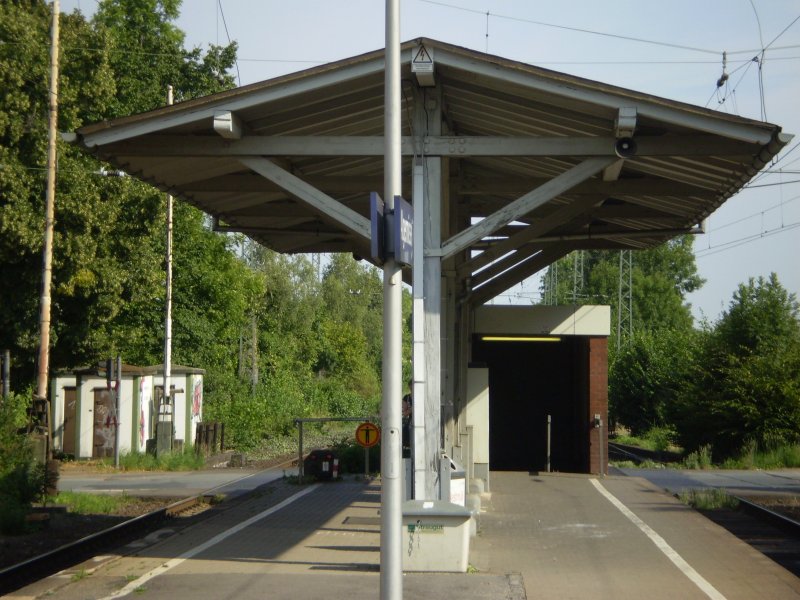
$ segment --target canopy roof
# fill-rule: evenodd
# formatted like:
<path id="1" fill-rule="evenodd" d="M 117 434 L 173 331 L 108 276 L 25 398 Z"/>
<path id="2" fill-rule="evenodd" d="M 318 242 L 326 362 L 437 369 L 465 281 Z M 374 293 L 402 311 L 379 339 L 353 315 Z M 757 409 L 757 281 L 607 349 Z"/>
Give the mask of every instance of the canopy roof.
<path id="1" fill-rule="evenodd" d="M 775 125 L 742 118 L 516 62 L 428 39 L 416 39 L 402 45 L 403 102 L 402 111 L 404 195 L 410 200 L 413 157 L 442 157 L 444 163 L 442 189 L 446 212 L 440 248 L 426 248 L 426 253 L 453 259 L 459 280 L 483 302 L 574 249 L 653 247 L 683 232 L 690 232 L 752 177 L 792 138 Z M 239 231 L 278 252 L 349 252 L 369 257 L 369 192 L 383 190 L 384 54 L 382 50 L 133 116 L 86 126 L 77 131 L 76 142 L 115 166 L 185 200 L 213 216 L 219 229 Z M 412 60 L 426 72 L 412 73 Z"/>

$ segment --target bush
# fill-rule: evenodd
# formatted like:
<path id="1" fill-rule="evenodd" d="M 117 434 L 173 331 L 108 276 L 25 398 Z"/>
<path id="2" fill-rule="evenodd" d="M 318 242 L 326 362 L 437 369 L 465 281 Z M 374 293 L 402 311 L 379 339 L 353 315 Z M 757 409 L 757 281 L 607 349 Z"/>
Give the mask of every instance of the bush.
<path id="1" fill-rule="evenodd" d="M 133 471 L 137 470 L 148 471 L 155 470 L 174 471 L 193 470 L 202 468 L 205 463 L 204 458 L 196 454 L 193 448 L 184 448 L 183 451 L 163 453 L 157 457 L 151 454 L 135 452 L 121 455 L 119 463 L 122 470 L 126 470 Z"/>
<path id="2" fill-rule="evenodd" d="M 800 467 L 800 445 L 779 445 L 763 449 L 758 447 L 756 442 L 752 441 L 746 445 L 737 458 L 727 458 L 721 468 L 730 469 L 769 469 L 792 468 Z"/>
<path id="3" fill-rule="evenodd" d="M 27 398 L 21 395 L 12 395 L 0 403 L 0 532 L 8 534 L 22 533 L 25 528 L 25 517 L 34 501 L 41 497 L 44 489 L 45 477 L 44 465 L 34 462 L 31 445 L 27 437 L 19 432 L 25 423 L 25 409 L 27 405 Z"/>
<path id="4" fill-rule="evenodd" d="M 694 369 L 686 379 L 689 385 L 676 404 L 673 422 L 680 435 L 681 444 L 688 449 L 697 449 L 704 445 L 712 445 L 717 459 L 735 458 L 751 442 L 763 449 L 800 445 L 800 327 L 798 303 L 794 295 L 787 292 L 773 275 L 767 280 L 762 278 L 740 285 L 728 309 L 703 339 Z"/>
<path id="5" fill-rule="evenodd" d="M 344 473 L 361 474 L 365 473 L 365 450 L 352 439 L 345 439 L 335 444 L 333 448 L 339 460 L 340 472 Z M 380 472 L 380 443 L 369 449 L 369 461 L 370 473 Z"/>
<path id="6" fill-rule="evenodd" d="M 633 436 L 622 433 L 615 436 L 614 441 L 625 445 L 636 446 L 648 450 L 659 452 L 665 452 L 674 448 L 674 441 L 676 434 L 673 428 L 668 426 L 661 426 L 659 427 L 652 427 L 639 436 Z"/>
<path id="7" fill-rule="evenodd" d="M 734 497 L 728 494 L 726 490 L 722 489 L 712 489 L 696 490 L 692 489 L 681 493 L 678 498 L 686 504 L 700 510 L 736 509 L 740 502 Z"/>
<path id="8" fill-rule="evenodd" d="M 684 466 L 688 469 L 708 469 L 713 467 L 711 447 L 708 445 L 704 445 L 697 450 L 690 453 L 684 460 Z"/>
<path id="9" fill-rule="evenodd" d="M 609 409 L 612 422 L 622 424 L 637 436 L 670 423 L 673 404 L 686 386 L 689 369 L 694 363 L 699 333 L 693 331 L 659 330 L 655 331 L 640 331 L 631 337 L 623 348 L 615 354 L 609 373 Z"/>

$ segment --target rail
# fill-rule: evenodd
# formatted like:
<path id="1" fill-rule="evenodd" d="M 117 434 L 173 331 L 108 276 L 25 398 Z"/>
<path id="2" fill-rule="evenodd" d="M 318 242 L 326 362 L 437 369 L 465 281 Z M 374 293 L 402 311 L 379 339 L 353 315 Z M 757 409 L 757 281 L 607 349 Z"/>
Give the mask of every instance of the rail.
<path id="1" fill-rule="evenodd" d="M 732 496 L 738 501 L 741 508 L 744 512 L 760 520 L 769 522 L 779 528 L 782 532 L 791 534 L 796 537 L 800 538 L 800 522 L 744 498 L 737 496 Z"/>
<path id="2" fill-rule="evenodd" d="M 125 540 L 141 536 L 142 532 L 151 529 L 165 520 L 197 506 L 205 500 L 204 494 L 184 499 L 146 514 L 135 517 L 108 528 L 6 568 L 0 571 L 0 595 L 6 594 L 32 582 L 55 573 L 82 560 L 90 558 L 94 552 Z"/>

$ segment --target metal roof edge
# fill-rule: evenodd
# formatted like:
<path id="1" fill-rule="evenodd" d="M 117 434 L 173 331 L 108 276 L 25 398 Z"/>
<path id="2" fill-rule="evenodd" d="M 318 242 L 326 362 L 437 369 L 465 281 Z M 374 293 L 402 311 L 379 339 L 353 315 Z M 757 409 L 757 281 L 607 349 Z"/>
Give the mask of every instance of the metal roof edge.
<path id="1" fill-rule="evenodd" d="M 418 37 L 401 44 L 401 50 L 409 55 L 414 48 L 421 44 L 436 50 L 436 61 L 444 65 L 481 72 L 486 76 L 549 93 L 611 108 L 617 108 L 628 102 L 634 103 L 641 115 L 705 132 L 761 144 L 770 144 L 781 130 L 777 125 L 716 111 L 702 107 L 551 70 L 518 61 L 484 53 L 430 38 Z M 65 135 L 65 140 L 89 148 L 208 118 L 217 110 L 240 110 L 266 102 L 383 70 L 384 49 L 373 51 L 278 77 L 133 115 L 86 125 L 77 129 L 74 135 Z"/>
<path id="2" fill-rule="evenodd" d="M 187 100 L 171 105 L 166 105 L 143 112 L 82 126 L 75 131 L 79 139 L 115 128 L 120 128 L 161 117 L 219 107 L 227 102 L 251 95 L 257 95 L 261 92 L 273 89 L 282 85 L 289 85 L 357 65 L 374 61 L 384 62 L 383 50 L 379 49 L 351 57 L 258 82 Z"/>
<path id="3" fill-rule="evenodd" d="M 641 101 L 667 105 L 676 108 L 698 113 L 715 119 L 740 123 L 747 123 L 753 126 L 771 129 L 779 126 L 768 122 L 721 112 L 689 103 L 675 100 L 606 83 L 537 66 L 536 65 L 485 53 L 460 46 L 428 38 L 418 38 L 405 44 L 424 43 L 434 48 L 484 62 L 491 63 L 506 69 L 521 71 L 544 78 L 616 95 L 635 97 Z M 440 55 L 436 55 L 438 60 Z"/>

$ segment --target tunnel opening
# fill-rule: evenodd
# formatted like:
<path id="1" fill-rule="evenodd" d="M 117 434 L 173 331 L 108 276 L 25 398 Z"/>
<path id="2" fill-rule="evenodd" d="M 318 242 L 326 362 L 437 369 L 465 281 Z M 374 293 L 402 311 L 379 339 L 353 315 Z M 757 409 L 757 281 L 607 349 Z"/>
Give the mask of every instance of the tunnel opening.
<path id="1" fill-rule="evenodd" d="M 581 336 L 526 338 L 505 338 L 477 335 L 473 343 L 473 360 L 487 366 L 489 374 L 489 450 L 491 470 L 520 471 L 545 471 L 547 464 L 547 424 L 549 415 L 551 420 L 550 467 L 552 471 L 571 472 L 588 472 L 590 468 L 589 399 L 588 338 Z"/>

